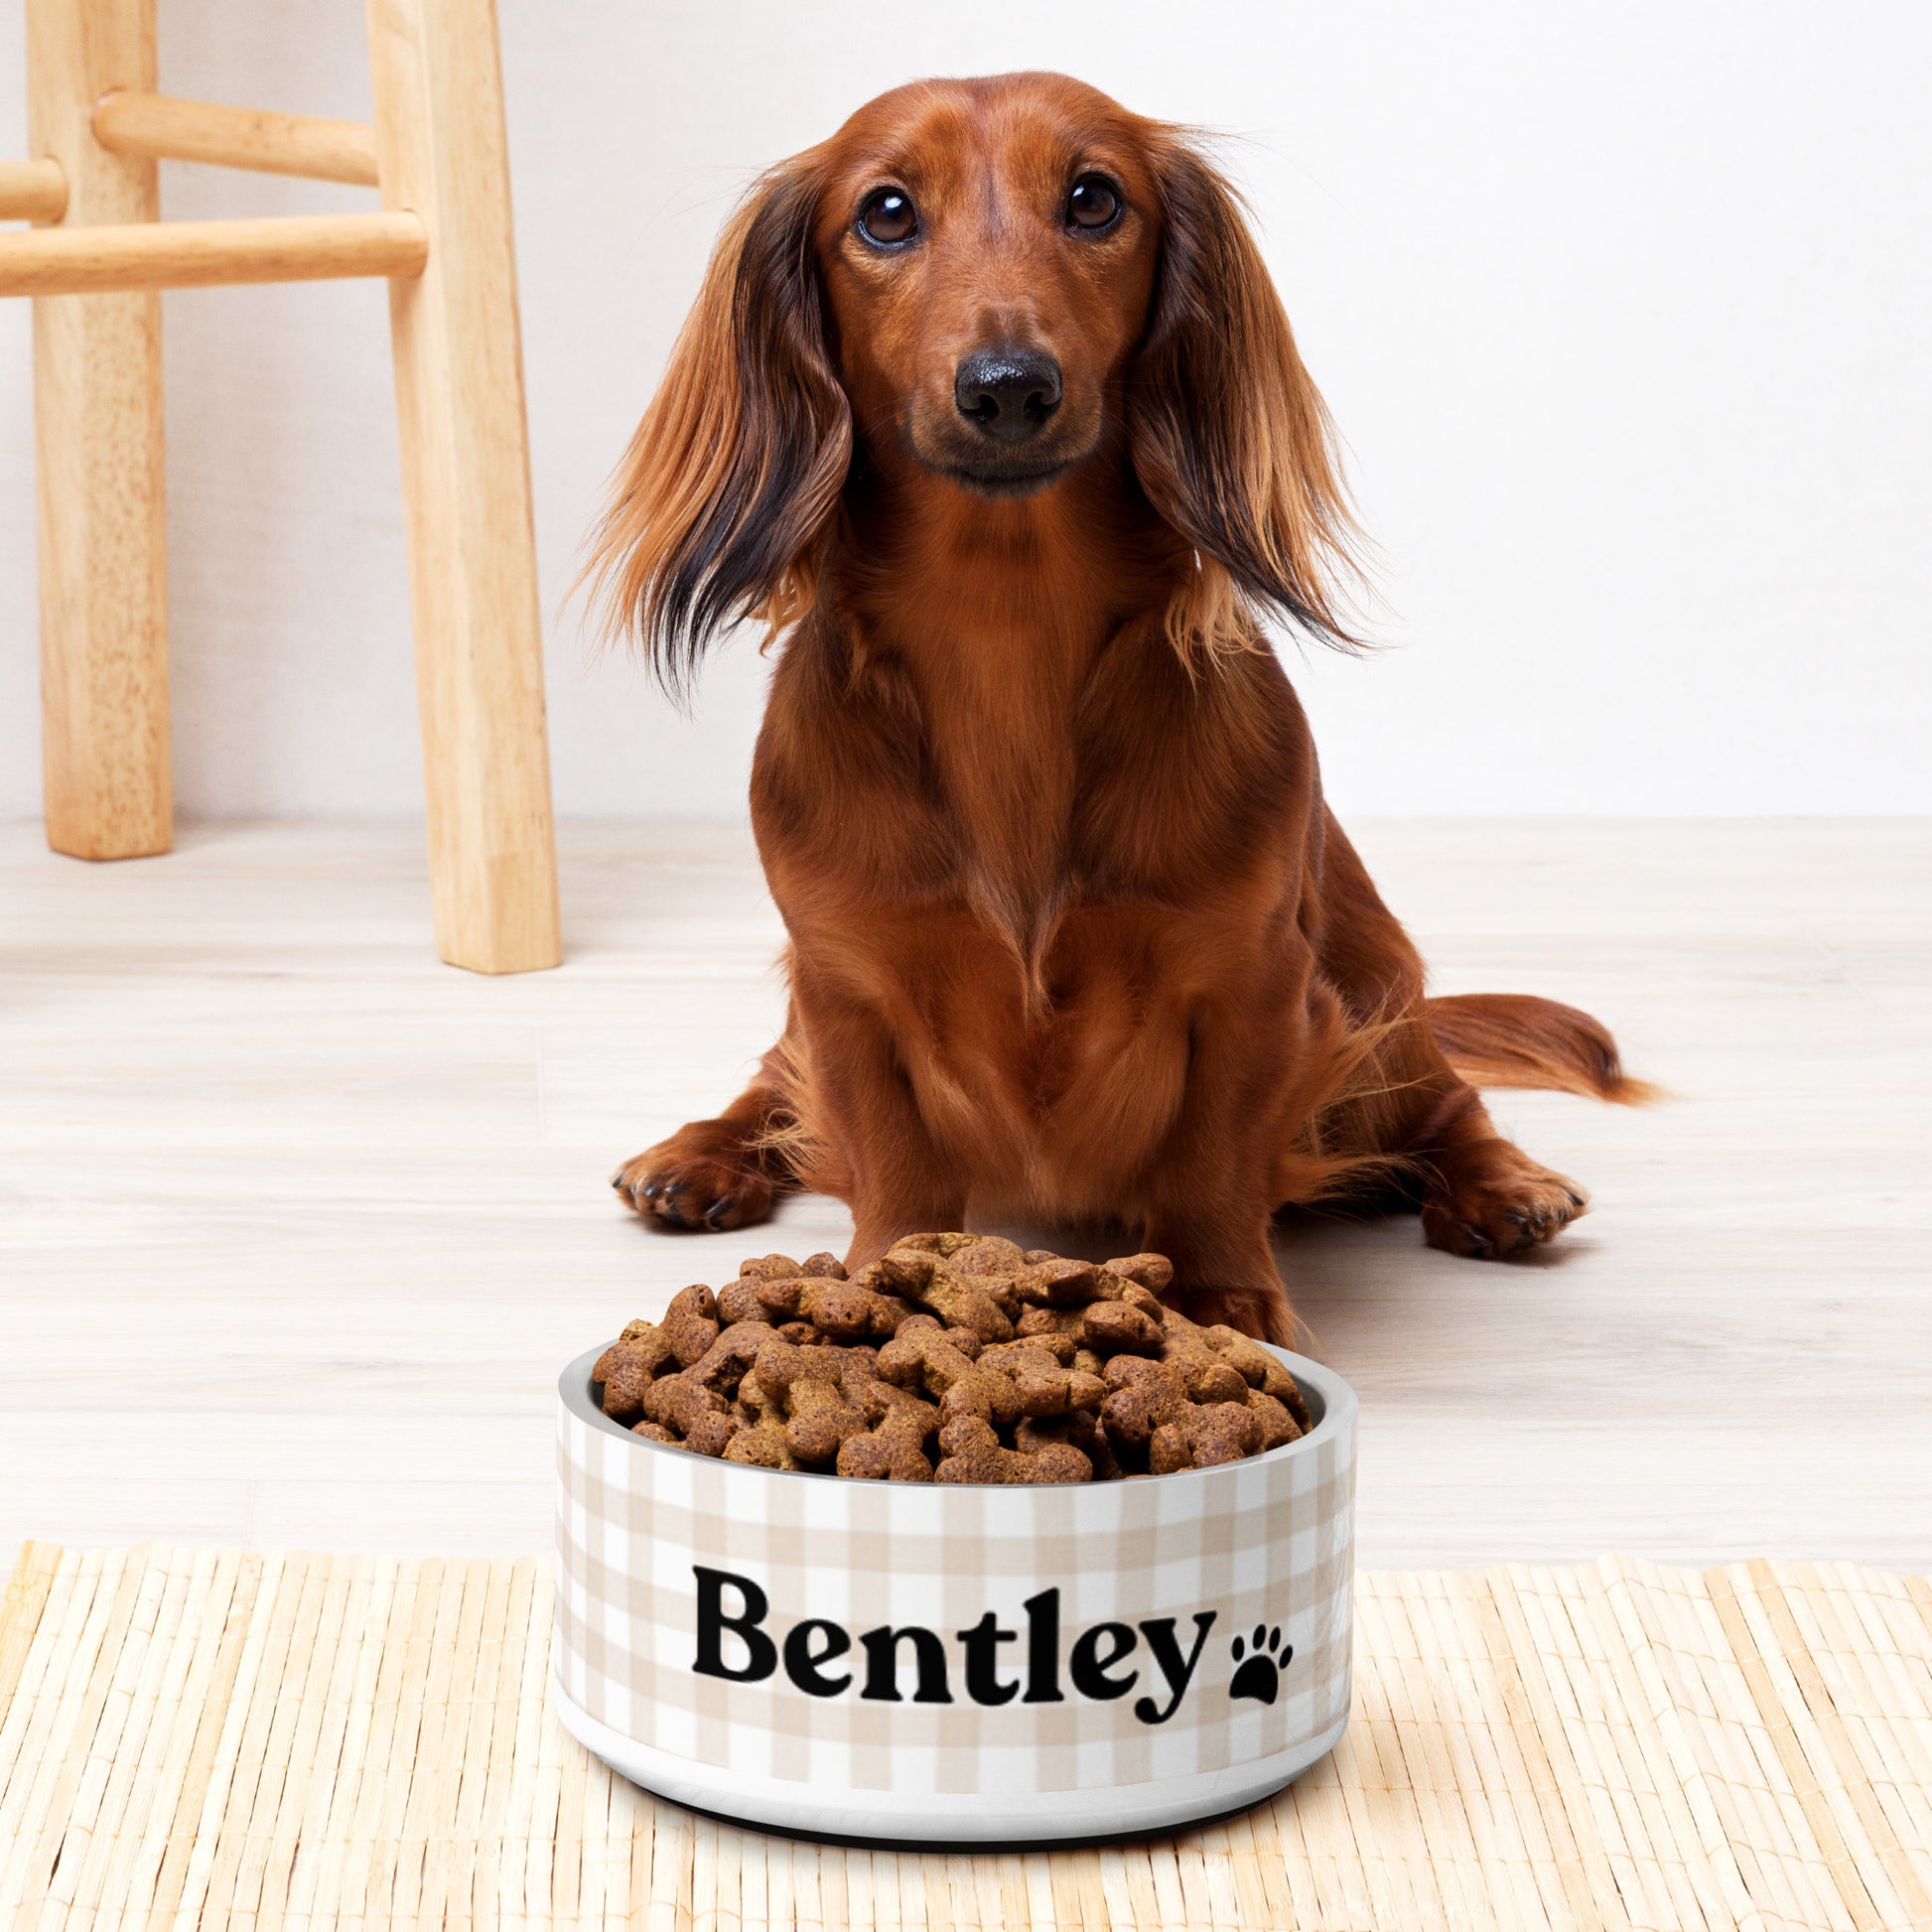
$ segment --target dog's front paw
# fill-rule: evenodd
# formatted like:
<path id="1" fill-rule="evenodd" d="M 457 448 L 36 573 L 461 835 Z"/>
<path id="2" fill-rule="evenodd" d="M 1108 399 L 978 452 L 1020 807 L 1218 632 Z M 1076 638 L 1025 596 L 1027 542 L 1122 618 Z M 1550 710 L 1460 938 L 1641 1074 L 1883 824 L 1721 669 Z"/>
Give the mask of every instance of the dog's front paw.
<path id="1" fill-rule="evenodd" d="M 612 1178 L 612 1184 L 621 1199 L 647 1221 L 680 1230 L 725 1231 L 763 1221 L 771 1214 L 775 1190 L 768 1176 L 720 1150 L 682 1145 L 678 1135 L 627 1162 Z"/>
<path id="2" fill-rule="evenodd" d="M 1508 1142 L 1495 1138 L 1440 1158 L 1438 1182 L 1426 1194 L 1421 1212 L 1424 1235 L 1431 1245 L 1467 1258 L 1504 1259 L 1523 1254 L 1551 1239 L 1587 1209 L 1588 1195 L 1578 1183 L 1537 1164 Z"/>

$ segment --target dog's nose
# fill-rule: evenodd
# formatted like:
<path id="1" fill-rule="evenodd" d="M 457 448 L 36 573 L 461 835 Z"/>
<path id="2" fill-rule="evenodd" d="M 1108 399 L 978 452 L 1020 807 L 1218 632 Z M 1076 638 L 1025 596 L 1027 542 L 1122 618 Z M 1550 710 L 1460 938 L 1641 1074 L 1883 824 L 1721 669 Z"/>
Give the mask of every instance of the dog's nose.
<path id="1" fill-rule="evenodd" d="M 1040 349 L 1003 347 L 979 350 L 961 360 L 955 375 L 956 408 L 985 433 L 1004 442 L 1021 442 L 1040 433 L 1061 399 L 1061 371 L 1055 358 Z"/>

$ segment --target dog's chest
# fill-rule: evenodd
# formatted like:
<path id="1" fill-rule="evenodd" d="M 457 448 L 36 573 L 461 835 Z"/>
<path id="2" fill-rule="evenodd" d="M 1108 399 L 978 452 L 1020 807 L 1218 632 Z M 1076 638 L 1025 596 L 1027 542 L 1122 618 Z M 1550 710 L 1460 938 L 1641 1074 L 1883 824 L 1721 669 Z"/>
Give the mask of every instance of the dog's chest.
<path id="1" fill-rule="evenodd" d="M 1256 947 L 1266 920 L 1225 893 L 1186 910 L 1131 897 L 1080 901 L 1060 907 L 1032 957 L 984 909 L 959 901 L 881 921 L 866 952 L 874 1009 L 885 1021 L 928 1131 L 986 1184 L 1025 1198 L 1074 1205 L 1068 1190 L 1110 1187 L 1143 1171 L 1173 1128 L 1187 1088 L 1194 1023 L 1203 1009 L 1266 994 L 1273 972 Z"/>

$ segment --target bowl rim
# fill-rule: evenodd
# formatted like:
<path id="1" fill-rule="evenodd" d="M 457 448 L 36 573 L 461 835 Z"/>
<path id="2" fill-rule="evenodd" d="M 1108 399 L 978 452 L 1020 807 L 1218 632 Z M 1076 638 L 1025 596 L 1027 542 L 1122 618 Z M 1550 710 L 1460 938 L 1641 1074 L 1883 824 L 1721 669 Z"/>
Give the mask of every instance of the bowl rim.
<path id="1" fill-rule="evenodd" d="M 1308 1393 L 1319 1399 L 1323 1413 L 1311 1429 L 1294 1442 L 1236 1461 L 1134 1479 L 1165 1484 L 1206 1479 L 1295 1457 L 1352 1438 L 1359 1404 L 1354 1391 L 1340 1375 L 1313 1359 L 1262 1342 Z M 572 1360 L 560 1373 L 557 1390 L 564 1409 L 579 1420 L 637 1450 L 669 1454 L 689 1459 L 693 1453 L 679 1445 L 663 1444 L 635 1434 L 607 1416 L 591 1397 L 593 1365 L 618 1338 L 614 1337 Z M 839 1484 L 850 1489 L 918 1490 L 928 1485 L 867 1481 L 838 1475 L 836 1471 L 784 1470 L 700 1456 L 697 1461 L 757 1476 Z M 945 1484 L 943 1488 L 1017 1493 L 1110 1493 L 1126 1487 L 1123 1481 L 1068 1484 Z"/>

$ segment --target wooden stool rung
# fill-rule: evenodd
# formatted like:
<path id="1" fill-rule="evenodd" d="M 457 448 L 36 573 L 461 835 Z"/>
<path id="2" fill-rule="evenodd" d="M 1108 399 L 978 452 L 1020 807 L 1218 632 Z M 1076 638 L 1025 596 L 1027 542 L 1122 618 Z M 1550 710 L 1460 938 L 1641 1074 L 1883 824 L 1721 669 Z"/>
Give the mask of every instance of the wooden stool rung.
<path id="1" fill-rule="evenodd" d="M 60 221 L 66 213 L 68 199 L 67 175 L 58 161 L 48 158 L 0 163 L 0 220 Z"/>
<path id="2" fill-rule="evenodd" d="M 0 296 L 40 296 L 366 277 L 412 277 L 423 273 L 430 249 L 422 219 L 404 209 L 347 214 L 46 228 L 0 237 Z"/>
<path id="3" fill-rule="evenodd" d="M 94 106 L 91 124 L 95 139 L 109 151 L 128 155 L 202 163 L 369 187 L 379 185 L 374 128 L 360 123 L 193 101 L 119 88 L 106 93 Z"/>

